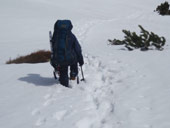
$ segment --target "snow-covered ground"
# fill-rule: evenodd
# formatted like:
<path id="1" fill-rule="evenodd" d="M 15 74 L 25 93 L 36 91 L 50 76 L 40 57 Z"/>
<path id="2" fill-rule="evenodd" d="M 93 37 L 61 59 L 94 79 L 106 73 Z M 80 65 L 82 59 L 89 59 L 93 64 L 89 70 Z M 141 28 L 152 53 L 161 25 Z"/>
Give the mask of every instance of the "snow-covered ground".
<path id="1" fill-rule="evenodd" d="M 170 128 L 170 62 L 169 56 L 170 54 L 169 44 L 170 40 L 170 16 L 163 17 L 152 11 L 164 0 L 155 1 L 151 0 L 70 0 L 0 0 L 0 79 L 0 127 L 3 128 L 93 128 Z M 48 31 L 53 29 L 53 25 L 57 19 L 71 19 L 74 27 L 73 31 L 78 38 L 82 46 L 85 63 L 83 67 L 86 82 L 81 82 L 78 86 L 74 80 L 70 82 L 72 89 L 64 87 L 54 80 L 52 72 L 53 70 L 49 63 L 37 64 L 16 64 L 6 65 L 5 62 L 10 58 L 14 58 L 20 55 L 24 55 L 37 50 L 42 49 L 50 50 L 50 46 L 48 40 Z M 121 30 L 125 29 L 139 32 L 138 24 L 140 24 L 146 29 L 166 38 L 167 39 L 164 51 L 157 51 L 155 50 L 144 52 L 137 50 L 132 51 L 122 50 L 122 47 L 108 45 L 107 40 L 117 38 L 122 39 L 124 35 Z M 79 75 L 81 79 L 81 72 Z"/>

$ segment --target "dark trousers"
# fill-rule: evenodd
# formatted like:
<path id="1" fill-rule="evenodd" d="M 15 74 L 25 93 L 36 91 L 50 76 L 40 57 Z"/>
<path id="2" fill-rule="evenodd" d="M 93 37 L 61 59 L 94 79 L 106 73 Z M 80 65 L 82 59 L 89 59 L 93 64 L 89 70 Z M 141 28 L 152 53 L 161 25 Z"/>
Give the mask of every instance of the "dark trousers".
<path id="1" fill-rule="evenodd" d="M 59 78 L 60 84 L 65 85 L 63 86 L 69 87 L 69 81 L 68 72 L 68 68 L 69 66 L 61 66 L 59 70 L 60 77 Z M 72 76 L 75 77 L 78 75 L 78 68 L 77 63 L 70 66 L 70 76 L 71 78 Z"/>

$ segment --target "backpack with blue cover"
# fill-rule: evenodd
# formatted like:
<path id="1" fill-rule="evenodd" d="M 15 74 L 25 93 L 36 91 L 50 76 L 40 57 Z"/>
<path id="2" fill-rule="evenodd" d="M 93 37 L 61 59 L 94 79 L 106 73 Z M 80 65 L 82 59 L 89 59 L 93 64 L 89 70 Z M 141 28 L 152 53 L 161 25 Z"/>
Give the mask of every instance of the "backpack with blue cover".
<path id="1" fill-rule="evenodd" d="M 71 35 L 72 24 L 70 20 L 59 20 L 55 23 L 54 28 L 54 32 L 52 37 L 51 31 L 50 34 L 51 50 L 51 64 L 54 68 L 58 66 L 68 66 L 76 62 L 76 56 L 74 52 L 70 43 L 69 43 L 71 39 L 70 35 Z"/>

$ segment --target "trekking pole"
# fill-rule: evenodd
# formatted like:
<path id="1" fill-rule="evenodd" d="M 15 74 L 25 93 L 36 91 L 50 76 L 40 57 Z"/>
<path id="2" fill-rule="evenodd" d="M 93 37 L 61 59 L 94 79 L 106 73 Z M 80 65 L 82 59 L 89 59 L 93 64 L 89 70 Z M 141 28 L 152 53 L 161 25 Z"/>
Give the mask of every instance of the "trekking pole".
<path id="1" fill-rule="evenodd" d="M 77 76 L 77 84 L 79 84 L 79 76 Z"/>
<path id="2" fill-rule="evenodd" d="M 57 79 L 56 72 L 54 69 L 53 74 L 55 79 Z"/>
<path id="3" fill-rule="evenodd" d="M 81 71 L 82 77 L 81 81 L 85 81 L 85 80 L 83 72 L 82 66 L 79 67 L 81 67 Z"/>

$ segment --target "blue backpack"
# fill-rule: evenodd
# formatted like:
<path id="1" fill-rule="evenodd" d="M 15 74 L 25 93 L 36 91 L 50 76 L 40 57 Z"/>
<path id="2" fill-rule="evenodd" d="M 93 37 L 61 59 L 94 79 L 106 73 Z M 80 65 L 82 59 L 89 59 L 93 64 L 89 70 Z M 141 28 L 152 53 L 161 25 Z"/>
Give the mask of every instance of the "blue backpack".
<path id="1" fill-rule="evenodd" d="M 68 66 L 74 64 L 76 60 L 76 56 L 74 51 L 72 47 L 73 47 L 72 45 L 73 43 L 71 41 L 71 34 L 72 24 L 70 20 L 59 20 L 55 23 L 54 27 L 54 31 L 53 36 L 51 40 L 51 63 L 53 67 L 62 66 Z"/>

